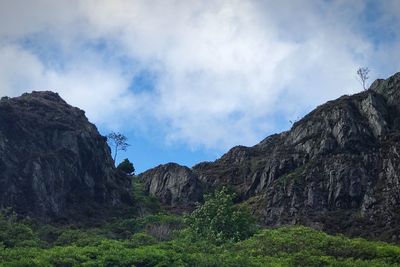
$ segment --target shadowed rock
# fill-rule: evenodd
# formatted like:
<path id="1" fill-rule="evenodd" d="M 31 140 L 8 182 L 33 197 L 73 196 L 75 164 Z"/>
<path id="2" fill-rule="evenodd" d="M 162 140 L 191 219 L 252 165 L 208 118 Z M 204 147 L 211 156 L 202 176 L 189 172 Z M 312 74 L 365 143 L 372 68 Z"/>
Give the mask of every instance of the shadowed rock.
<path id="1" fill-rule="evenodd" d="M 245 201 L 264 224 L 273 226 L 298 223 L 310 225 L 331 232 L 342 232 L 351 235 L 360 235 L 380 238 L 387 240 L 400 240 L 400 93 L 400 72 L 388 79 L 375 81 L 369 90 L 350 96 L 343 96 L 318 107 L 298 122 L 288 131 L 270 136 L 253 147 L 238 146 L 233 148 L 219 159 L 213 162 L 206 162 L 195 165 L 191 170 L 197 179 L 201 181 L 203 187 L 208 188 L 220 185 L 228 185 L 234 188 L 238 194 L 240 201 Z M 171 168 L 170 175 L 175 176 Z"/>
<path id="2" fill-rule="evenodd" d="M 105 207 L 118 205 L 130 201 L 129 191 L 130 187 L 130 180 L 116 175 L 113 161 L 110 155 L 110 150 L 106 142 L 106 138 L 100 135 L 95 126 L 88 121 L 83 111 L 67 104 L 58 94 L 50 92 L 33 92 L 14 98 L 3 97 L 0 101 L 0 207 L 11 207 L 21 214 L 28 215 L 45 220 L 68 219 L 81 216 L 89 217 L 104 211 Z"/>

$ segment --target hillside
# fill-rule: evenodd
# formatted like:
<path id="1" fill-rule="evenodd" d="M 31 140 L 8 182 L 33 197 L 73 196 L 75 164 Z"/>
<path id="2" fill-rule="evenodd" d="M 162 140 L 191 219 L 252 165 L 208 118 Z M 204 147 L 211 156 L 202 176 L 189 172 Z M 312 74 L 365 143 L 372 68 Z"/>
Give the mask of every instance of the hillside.
<path id="1" fill-rule="evenodd" d="M 190 169 L 173 164 L 163 165 L 143 173 L 139 176 L 145 183 L 149 193 L 159 198 L 164 204 L 176 207 L 188 205 L 188 201 L 193 203 L 200 199 L 198 195 L 191 198 L 186 189 L 206 191 L 222 185 L 231 186 L 238 194 L 238 201 L 250 207 L 264 225 L 275 226 L 290 224 L 302 224 L 333 233 L 345 233 L 352 236 L 364 236 L 394 241 L 400 241 L 400 167 L 399 145 L 400 135 L 400 72 L 387 79 L 374 81 L 369 90 L 350 96 L 343 96 L 320 106 L 293 125 L 289 131 L 269 136 L 258 144 L 252 147 L 237 146 L 232 149 L 216 161 L 199 163 Z M 174 186 L 177 180 L 180 185 L 179 190 Z"/>
<path id="2" fill-rule="evenodd" d="M 34 92 L 14 98 L 1 98 L 0 108 L 0 266 L 380 266 L 400 266 L 400 249 L 398 245 L 358 238 L 326 234 L 340 232 L 398 243 L 398 175 L 397 134 L 399 127 L 398 97 L 399 74 L 391 78 L 375 82 L 369 91 L 352 96 L 346 96 L 321 106 L 294 125 L 290 131 L 268 137 L 254 147 L 235 147 L 215 162 L 201 163 L 191 168 L 172 163 L 156 167 L 138 176 L 127 176 L 115 169 L 106 140 L 86 118 L 83 111 L 68 104 L 54 92 Z M 248 206 L 262 224 L 257 224 L 247 210 Z M 170 210 L 188 213 L 196 208 L 190 215 L 182 216 L 170 212 Z M 225 185 L 219 193 L 204 195 Z M 285 224 L 301 224 L 312 226 L 281 226 Z M 197 209 L 194 202 L 205 202 Z M 236 205 L 232 194 L 230 189 L 236 192 Z M 280 226 L 275 228 L 266 228 L 262 226 Z"/>
<path id="3" fill-rule="evenodd" d="M 322 232 L 304 227 L 283 227 L 276 229 L 263 229 L 248 239 L 237 242 L 228 242 L 218 245 L 211 242 L 190 239 L 186 236 L 182 218 L 166 214 L 147 215 L 142 217 L 119 219 L 99 227 L 79 228 L 72 226 L 56 227 L 51 225 L 37 224 L 29 220 L 20 221 L 12 216 L 0 213 L 0 267 L 17 266 L 151 266 L 264 266 L 286 267 L 293 266 L 339 266 L 392 267 L 400 265 L 400 246 L 379 242 L 374 242 L 361 239 L 352 239 L 342 236 L 332 236 Z M 178 232 L 170 231 L 177 228 Z"/>
<path id="4" fill-rule="evenodd" d="M 85 116 L 84 111 L 69 105 L 57 94 L 49 91 L 26 93 L 19 97 L 12 98 L 4 97 L 0 100 L 0 208 L 11 208 L 19 214 L 25 216 L 29 216 L 45 221 L 86 220 L 107 211 L 107 207 L 115 207 L 122 204 L 131 202 L 130 191 L 131 181 L 124 176 L 118 175 L 115 169 L 105 137 L 100 135 L 95 125 L 91 124 Z"/>

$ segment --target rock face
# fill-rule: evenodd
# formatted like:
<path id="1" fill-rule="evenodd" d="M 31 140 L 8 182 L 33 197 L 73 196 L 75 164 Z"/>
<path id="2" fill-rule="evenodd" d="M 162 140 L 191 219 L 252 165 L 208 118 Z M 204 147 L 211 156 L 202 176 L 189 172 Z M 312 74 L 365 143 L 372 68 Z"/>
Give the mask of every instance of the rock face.
<path id="1" fill-rule="evenodd" d="M 218 185 L 229 185 L 238 192 L 239 200 L 249 205 L 257 216 L 267 225 L 273 226 L 299 223 L 313 226 L 329 232 L 340 232 L 352 235 L 360 235 L 396 241 L 400 239 L 400 72 L 388 79 L 375 81 L 369 90 L 350 96 L 344 96 L 320 106 L 295 124 L 289 131 L 270 136 L 253 147 L 236 146 L 215 162 L 200 163 L 192 168 L 192 174 L 203 183 L 203 187 L 212 187 Z M 172 168 L 168 175 L 175 177 Z"/>
<path id="2" fill-rule="evenodd" d="M 11 207 L 19 213 L 42 219 L 46 221 L 60 219 L 68 219 L 75 216 L 92 216 L 108 206 L 114 206 L 129 201 L 130 180 L 116 174 L 112 158 L 105 138 L 99 134 L 95 126 L 88 121 L 82 110 L 69 105 L 55 93 L 49 92 L 34 92 L 14 98 L 3 97 L 0 101 L 0 208 Z"/>
<path id="3" fill-rule="evenodd" d="M 170 164 L 161 165 L 145 172 L 139 175 L 140 179 L 144 181 L 146 190 L 152 195 L 157 197 L 161 203 L 174 207 L 179 206 L 189 206 L 202 200 L 203 191 L 202 189 L 202 185 L 194 173 L 189 168 L 173 163 L 168 163 Z"/>

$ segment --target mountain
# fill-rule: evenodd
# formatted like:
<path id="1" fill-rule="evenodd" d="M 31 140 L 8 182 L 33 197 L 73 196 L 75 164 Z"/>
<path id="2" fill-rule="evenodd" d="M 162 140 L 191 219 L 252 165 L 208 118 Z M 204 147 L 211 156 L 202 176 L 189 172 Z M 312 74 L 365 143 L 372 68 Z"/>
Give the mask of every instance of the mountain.
<path id="1" fill-rule="evenodd" d="M 109 148 L 106 142 L 106 138 L 100 135 L 96 127 L 88 121 L 83 111 L 68 104 L 57 94 L 52 92 L 34 92 L 13 98 L 3 97 L 0 101 L 0 208 L 11 208 L 19 214 L 28 215 L 45 221 L 66 220 L 84 217 L 92 217 L 100 213 L 108 207 L 113 207 L 130 202 L 130 196 L 131 180 L 116 172 Z"/>
<path id="2" fill-rule="evenodd" d="M 170 164 L 161 165 L 155 168 L 149 170 L 139 176 L 141 180 L 143 180 L 145 184 L 145 190 L 152 195 L 157 197 L 161 203 L 171 206 L 171 207 L 188 208 L 192 207 L 196 202 L 200 202 L 203 197 L 203 185 L 199 180 L 197 175 L 192 170 L 187 167 L 179 165 L 175 163 L 168 163 Z"/>
<path id="3" fill-rule="evenodd" d="M 165 204 L 171 204 L 170 199 L 175 199 L 173 206 L 186 205 L 201 198 L 196 194 L 180 198 L 186 189 L 206 191 L 218 186 L 227 185 L 237 192 L 239 202 L 250 207 L 264 225 L 277 226 L 285 224 L 304 224 L 333 233 L 337 232 L 358 236 L 365 236 L 395 241 L 400 241 L 400 84 L 400 72 L 387 79 L 374 81 L 369 90 L 350 96 L 343 96 L 320 106 L 293 125 L 289 131 L 269 136 L 258 144 L 252 147 L 236 146 L 216 161 L 199 163 L 190 169 L 176 164 L 161 165 L 138 176 L 145 182 L 147 191 L 156 196 Z M 174 186 L 179 179 L 180 187 Z M 166 193 L 172 197 L 165 198 Z"/>

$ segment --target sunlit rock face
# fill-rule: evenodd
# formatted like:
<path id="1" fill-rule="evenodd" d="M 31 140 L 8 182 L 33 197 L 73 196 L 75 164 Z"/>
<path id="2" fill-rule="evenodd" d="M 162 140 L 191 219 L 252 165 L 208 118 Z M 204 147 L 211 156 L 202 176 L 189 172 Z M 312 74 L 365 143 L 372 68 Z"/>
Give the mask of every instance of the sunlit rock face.
<path id="1" fill-rule="evenodd" d="M 168 205 L 172 207 L 183 206 L 191 207 L 197 202 L 202 201 L 203 191 L 202 184 L 194 173 L 189 168 L 173 163 L 168 163 L 170 164 L 161 165 L 145 172 L 139 175 L 140 179 L 144 181 L 146 190 L 152 195 L 157 197 L 161 203 Z"/>
<path id="2" fill-rule="evenodd" d="M 369 90 L 350 96 L 343 96 L 318 107 L 302 119 L 295 123 L 289 131 L 270 136 L 253 147 L 236 146 L 215 162 L 205 162 L 194 166 L 190 171 L 206 190 L 221 185 L 228 185 L 234 188 L 238 194 L 238 200 L 246 202 L 263 223 L 273 226 L 285 224 L 306 224 L 332 232 L 341 232 L 353 235 L 360 235 L 400 241 L 400 91 L 400 72 L 385 80 L 376 80 Z M 168 176 L 175 177 L 172 168 Z M 150 182 L 154 176 L 146 176 Z"/>
<path id="3" fill-rule="evenodd" d="M 105 137 L 101 136 L 94 125 L 89 122 L 83 111 L 68 104 L 56 93 L 48 92 L 34 92 L 14 98 L 3 97 L 0 101 L 0 207 L 5 208 L 11 207 L 18 213 L 42 219 L 46 221 L 58 219 L 69 219 L 73 217 L 89 217 L 99 213 L 106 207 L 115 206 L 129 201 L 130 180 L 124 177 L 120 177 L 116 174 L 113 161 Z"/>

